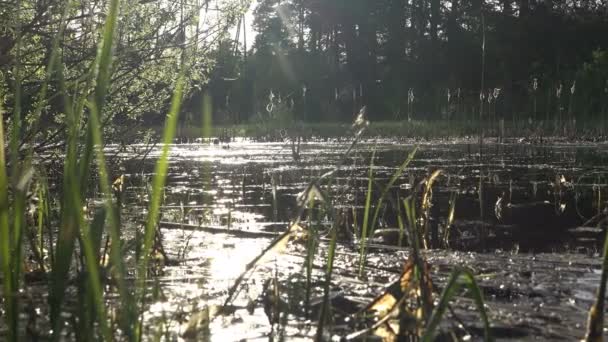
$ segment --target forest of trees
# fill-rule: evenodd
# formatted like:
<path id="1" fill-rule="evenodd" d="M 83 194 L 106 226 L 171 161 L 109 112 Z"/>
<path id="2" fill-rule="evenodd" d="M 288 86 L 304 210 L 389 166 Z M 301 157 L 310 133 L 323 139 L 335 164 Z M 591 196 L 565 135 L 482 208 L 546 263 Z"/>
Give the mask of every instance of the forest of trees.
<path id="1" fill-rule="evenodd" d="M 223 58 L 210 85 L 218 111 L 229 122 L 241 122 L 248 117 L 264 115 L 272 92 L 296 118 L 306 121 L 327 120 L 349 121 L 360 106 L 367 105 L 371 119 L 434 119 L 478 117 L 480 96 L 496 115 L 507 118 L 517 116 L 542 119 L 568 115 L 584 118 L 607 116 L 608 96 L 608 3 L 604 0 L 355 0 L 257 0 L 253 25 L 258 34 L 248 52 L 240 45 L 233 59 Z M 230 79 L 235 75 L 241 75 L 238 80 Z"/>
<path id="2" fill-rule="evenodd" d="M 488 107 L 481 112 L 505 118 L 600 118 L 608 115 L 608 5 L 606 0 L 256 0 L 124 0 L 121 5 L 110 91 L 103 119 L 107 134 L 118 136 L 137 127 L 159 126 L 164 119 L 173 85 L 183 61 L 188 60 L 188 76 L 182 120 L 186 123 L 200 124 L 204 99 L 212 98 L 214 122 L 224 124 L 248 123 L 279 116 L 292 122 L 349 121 L 364 104 L 372 120 L 474 119 L 479 117 L 481 99 Z M 69 2 L 58 0 L 10 0 L 2 2 L 0 13 L 0 93 L 7 128 L 16 104 L 24 120 L 20 133 L 43 146 L 62 141 L 63 105 L 58 94 L 57 75 L 45 73 L 52 57 L 54 38 L 58 37 L 58 50 L 68 91 L 74 94 L 90 91 L 90 74 L 106 6 L 103 0 Z M 255 21 L 245 23 L 245 13 L 253 8 Z M 40 98 L 40 89 L 49 80 L 47 98 Z M 245 37 L 249 24 L 258 32 L 254 37 Z"/>

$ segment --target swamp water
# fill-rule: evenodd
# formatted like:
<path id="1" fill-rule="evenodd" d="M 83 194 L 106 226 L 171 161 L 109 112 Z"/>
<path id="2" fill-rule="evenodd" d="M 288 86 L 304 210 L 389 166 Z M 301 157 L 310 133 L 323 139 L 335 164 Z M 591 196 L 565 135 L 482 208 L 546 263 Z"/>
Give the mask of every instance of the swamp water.
<path id="1" fill-rule="evenodd" d="M 363 327 L 349 317 L 379 295 L 388 284 L 398 279 L 409 251 L 399 233 L 396 210 L 387 200 L 370 246 L 363 279 L 358 278 L 359 247 L 357 243 L 363 215 L 372 151 L 376 150 L 373 171 L 378 194 L 415 146 L 420 148 L 391 191 L 393 197 L 405 198 L 436 169 L 444 170 L 433 187 L 430 227 L 434 231 L 429 250 L 425 251 L 436 292 L 440 292 L 455 265 L 471 267 L 484 294 L 493 334 L 499 340 L 579 340 L 585 332 L 586 317 L 600 280 L 602 233 L 594 219 L 606 207 L 608 170 L 608 145 L 560 144 L 533 145 L 522 142 L 484 145 L 481 165 L 479 147 L 474 141 L 439 142 L 397 142 L 380 140 L 356 144 L 355 151 L 345 160 L 330 186 L 320 187 L 330 195 L 332 205 L 343 217 L 343 227 L 339 235 L 331 287 L 332 338 L 346 335 Z M 297 197 L 309 183 L 340 163 L 350 143 L 330 140 L 302 143 L 298 162 L 294 161 L 291 145 L 238 140 L 228 145 L 187 144 L 173 145 L 161 219 L 162 245 L 169 260 L 150 281 L 151 297 L 145 315 L 146 337 L 223 341 L 248 340 L 313 340 L 322 299 L 330 220 L 325 214 L 316 215 L 321 237 L 312 272 L 309 316 L 306 312 L 306 242 L 291 243 L 285 252 L 256 269 L 241 285 L 228 314 L 212 317 L 247 264 L 262 252 L 278 234 L 285 231 L 298 211 Z M 129 158 L 146 148 L 134 144 L 116 155 L 124 159 L 125 181 L 122 212 L 125 235 L 132 236 L 147 207 L 146 185 L 160 151 L 154 149 L 145 160 Z M 482 339 L 483 328 L 472 299 L 460 295 L 442 324 L 442 331 L 451 331 L 464 338 Z M 453 224 L 445 229 L 451 200 L 456 200 Z M 276 306 L 269 305 L 269 292 L 281 297 Z M 479 191 L 481 174 L 483 192 L 481 209 Z"/>

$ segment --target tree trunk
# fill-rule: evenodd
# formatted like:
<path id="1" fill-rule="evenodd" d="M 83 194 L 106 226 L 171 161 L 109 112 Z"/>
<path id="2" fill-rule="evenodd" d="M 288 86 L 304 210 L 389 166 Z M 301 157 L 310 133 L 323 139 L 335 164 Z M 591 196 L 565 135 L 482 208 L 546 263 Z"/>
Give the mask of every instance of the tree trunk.
<path id="1" fill-rule="evenodd" d="M 365 14 L 360 19 L 360 39 L 362 42 L 362 47 L 361 52 L 363 55 L 361 59 L 362 63 L 364 63 L 360 78 L 363 94 L 358 95 L 362 96 L 363 104 L 371 107 L 373 98 L 376 75 L 377 45 L 377 31 L 375 19 L 373 11 L 373 4 L 366 2 L 365 10 L 361 13 Z"/>
<path id="2" fill-rule="evenodd" d="M 440 20 L 439 15 L 440 17 L 440 0 L 431 0 L 431 4 L 430 27 L 430 34 L 432 42 L 433 49 L 435 52 L 437 47 L 438 33 L 438 24 Z"/>

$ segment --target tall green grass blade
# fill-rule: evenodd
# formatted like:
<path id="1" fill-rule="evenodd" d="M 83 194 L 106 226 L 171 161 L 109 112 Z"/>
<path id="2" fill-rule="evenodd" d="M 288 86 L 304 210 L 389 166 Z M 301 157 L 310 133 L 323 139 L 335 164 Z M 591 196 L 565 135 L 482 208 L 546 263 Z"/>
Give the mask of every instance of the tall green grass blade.
<path id="1" fill-rule="evenodd" d="M 0 135 L 2 154 L 0 164 L 2 175 L 0 175 L 0 189 L 2 193 L 0 201 L 0 237 L 2 241 L 2 266 L 4 282 L 4 288 L 6 307 L 6 317 L 8 329 L 8 341 L 15 341 L 19 339 L 18 333 L 19 313 L 18 293 L 21 264 L 21 245 L 14 245 L 21 242 L 23 218 L 24 196 L 18 187 L 19 177 L 19 144 L 21 136 L 21 101 L 22 83 L 21 50 L 22 44 L 21 21 L 22 8 L 20 0 L 16 4 L 16 23 L 15 34 L 16 40 L 15 44 L 16 60 L 13 70 L 15 79 L 14 86 L 14 104 L 12 116 L 12 130 L 9 144 L 11 159 L 11 181 L 14 192 L 14 199 L 12 209 L 8 200 L 9 181 L 6 172 L 6 162 L 4 154 L 4 139 L 3 126 L 0 126 Z M 0 110 L 0 121 L 4 120 L 3 116 Z M 13 217 L 12 228 L 9 215 Z"/>
<path id="2" fill-rule="evenodd" d="M 78 223 L 77 212 L 82 206 L 80 199 L 80 189 L 78 185 L 77 159 L 78 139 L 78 124 L 75 119 L 70 97 L 68 98 L 61 68 L 58 68 L 58 77 L 63 97 L 68 129 L 66 156 L 64 165 L 59 228 L 50 278 L 49 299 L 51 327 L 56 341 L 59 337 L 61 324 L 61 308 L 67 284 L 68 273 L 71 265 L 75 242 L 77 235 Z"/>
<path id="3" fill-rule="evenodd" d="M 11 244 L 9 220 L 8 181 L 6 166 L 4 139 L 4 111 L 2 107 L 2 101 L 0 101 L 0 265 L 3 276 L 3 293 L 6 313 L 5 315 L 6 325 L 8 328 L 8 334 L 7 339 L 14 342 L 17 338 L 15 334 L 17 330 L 17 318 L 13 315 L 14 293 L 11 266 Z M 4 94 L 0 93 L 0 98 L 4 98 Z M 0 86 L 0 91 L 3 89 Z"/>
<path id="4" fill-rule="evenodd" d="M 161 201 L 167 174 L 169 153 L 171 144 L 175 135 L 181 104 L 184 85 L 184 70 L 182 69 L 178 78 L 175 90 L 173 94 L 170 111 L 165 126 L 163 134 L 163 145 L 161 155 L 156 165 L 152 186 L 152 193 L 145 227 L 144 238 L 142 253 L 138 268 L 137 290 L 138 294 L 137 299 L 138 304 L 143 297 L 145 292 L 145 281 L 147 274 L 147 269 L 159 218 Z M 136 326 L 135 338 L 138 339 L 141 335 L 141 325 Z"/>
<path id="5" fill-rule="evenodd" d="M 376 151 L 374 150 L 371 157 L 368 178 L 368 184 L 365 204 L 363 221 L 362 226 L 362 230 L 360 240 L 360 248 L 359 271 L 359 277 L 361 277 L 363 273 L 364 269 L 365 256 L 365 246 L 367 242 L 368 233 L 369 217 L 370 210 L 371 206 L 371 202 L 373 181 L 373 169 L 375 154 Z"/>
<path id="6" fill-rule="evenodd" d="M 425 283 L 425 279 L 430 279 L 430 275 L 426 274 L 427 269 L 424 265 L 422 256 L 420 251 L 421 249 L 422 238 L 419 231 L 418 222 L 418 218 L 416 212 L 416 204 L 414 195 L 409 196 L 403 200 L 403 204 L 408 222 L 410 240 L 412 248 L 411 252 L 414 263 L 415 276 L 420 288 L 420 297 L 422 300 L 421 306 L 423 315 L 423 319 L 427 319 L 431 309 L 431 293 L 428 292 Z"/>
<path id="7" fill-rule="evenodd" d="M 383 203 L 397 179 L 401 176 L 403 172 L 414 158 L 419 147 L 415 147 L 391 178 L 381 194 L 380 198 L 379 198 L 375 208 L 371 223 L 369 223 L 369 236 L 371 236 L 375 230 L 380 212 Z M 363 271 L 367 252 L 366 240 L 368 236 L 367 231 L 367 226 L 368 224 L 367 217 L 364 217 L 364 226 L 365 234 L 362 234 L 362 243 L 360 253 L 360 263 L 359 275 L 361 276 Z M 369 206 L 366 202 L 366 211 L 369 210 Z"/>
<path id="8" fill-rule="evenodd" d="M 155 173 L 152 184 L 152 194 L 149 209 L 149 213 L 146 222 L 142 267 L 147 265 L 149 258 L 149 252 L 151 251 L 160 209 L 161 197 L 166 179 L 170 146 L 175 135 L 178 118 L 181 105 L 181 100 L 184 84 L 184 77 L 180 74 L 172 100 L 171 109 L 166 122 L 163 135 L 163 145 L 160 157 L 155 168 Z"/>
<path id="9" fill-rule="evenodd" d="M 28 159 L 22 167 L 22 174 L 14 187 L 12 215 L 13 222 L 12 227 L 12 257 L 12 270 L 13 274 L 12 278 L 13 282 L 13 289 L 19 290 L 19 282 L 21 277 L 22 263 L 22 248 L 23 234 L 25 226 L 26 198 L 29 185 L 33 175 L 33 170 Z M 16 313 L 18 316 L 18 311 Z"/>
<path id="10" fill-rule="evenodd" d="M 90 294 L 96 310 L 100 327 L 101 333 L 105 341 L 113 341 L 112 335 L 109 329 L 105 306 L 103 299 L 103 295 L 102 284 L 99 269 L 99 264 L 96 258 L 96 254 L 93 248 L 93 243 L 90 234 L 90 228 L 85 222 L 83 213 L 81 207 L 75 209 L 73 215 L 75 216 L 77 226 L 80 227 L 80 238 L 85 257 L 85 267 L 88 277 L 87 277 Z M 78 193 L 71 193 L 71 203 L 83 203 Z M 57 338 L 60 336 L 56 333 L 53 338 Z"/>
<path id="11" fill-rule="evenodd" d="M 420 247 L 420 238 L 418 232 L 417 226 L 415 204 L 415 199 L 413 196 L 409 196 L 403 200 L 403 204 L 405 212 L 406 217 L 408 221 L 410 240 L 412 244 L 412 251 L 415 256 L 419 255 Z"/>
<path id="12" fill-rule="evenodd" d="M 65 106 L 68 117 L 69 128 L 68 143 L 64 171 L 60 226 L 54 261 L 51 274 L 51 282 L 49 292 L 50 316 L 54 341 L 60 340 L 62 327 L 61 310 L 63 302 L 76 239 L 80 236 L 81 245 L 85 256 L 85 266 L 87 273 L 88 284 L 92 299 L 96 307 L 101 333 L 106 341 L 112 340 L 107 320 L 99 271 L 99 265 L 96 259 L 90 236 L 89 228 L 84 219 L 83 206 L 83 200 L 81 196 L 82 185 L 79 181 L 77 157 L 78 151 L 78 123 L 74 119 L 76 115 L 71 111 L 71 100 L 67 98 L 63 76 L 60 74 L 60 83 L 65 96 Z"/>
<path id="13" fill-rule="evenodd" d="M 41 262 L 45 255 L 45 247 L 44 249 L 45 242 L 44 238 L 46 226 L 48 233 L 48 227 L 50 227 L 49 221 L 50 205 L 50 201 L 47 178 L 43 171 L 39 171 L 36 178 L 37 182 L 37 194 L 39 202 L 36 209 L 37 211 L 37 219 L 36 223 L 37 227 L 37 237 L 38 239 L 37 244 L 38 254 L 41 260 Z M 52 265 L 54 259 L 52 251 L 52 247 L 48 249 L 50 262 Z M 46 272 L 46 267 L 43 262 L 41 265 L 42 269 Z M 49 234 L 49 247 L 52 243 L 52 239 Z"/>
<path id="14" fill-rule="evenodd" d="M 403 221 L 403 218 L 401 206 L 401 201 L 399 195 L 397 194 L 396 206 L 397 208 L 397 219 L 399 231 L 398 244 L 399 248 L 403 246 L 403 240 L 405 232 L 405 225 Z"/>
<path id="15" fill-rule="evenodd" d="M 452 274 L 441 295 L 439 303 L 433 312 L 431 317 L 426 327 L 425 332 L 422 338 L 422 342 L 429 342 L 433 341 L 440 323 L 452 298 L 464 287 L 468 289 L 472 296 L 482 320 L 484 328 L 484 341 L 493 341 L 491 333 L 489 321 L 486 312 L 482 293 L 476 282 L 472 273 L 466 269 L 456 269 Z"/>
<path id="16" fill-rule="evenodd" d="M 61 219 L 61 224 L 56 251 L 56 258 L 51 277 L 52 281 L 49 299 L 51 306 L 51 318 L 55 340 L 59 338 L 61 324 L 60 313 L 66 286 L 66 280 L 71 262 L 76 236 L 80 233 L 82 247 L 84 251 L 90 289 L 97 308 L 100 326 L 105 339 L 110 341 L 111 335 L 108 328 L 99 274 L 99 266 L 88 229 L 83 217 L 81 193 L 85 193 L 89 179 L 91 159 L 94 152 L 93 136 L 94 123 L 89 122 L 85 148 L 78 164 L 78 141 L 80 120 L 85 101 L 84 97 L 72 102 L 68 97 L 60 66 L 58 69 L 61 87 L 64 97 L 64 108 L 67 114 L 68 130 L 68 143 L 64 175 L 64 183 Z M 99 110 L 103 107 L 103 101 L 107 91 L 110 72 L 112 44 L 115 24 L 117 20 L 119 0 L 111 0 L 109 8 L 105 28 L 100 50 L 93 65 L 93 69 L 97 74 L 97 80 L 95 92 L 94 109 Z M 77 110 L 73 111 L 73 104 Z M 100 133 L 98 128 L 96 133 Z"/>
<path id="17" fill-rule="evenodd" d="M 101 127 L 99 121 L 98 112 L 95 104 L 89 103 L 90 114 L 89 123 L 92 136 L 99 174 L 100 187 L 104 198 L 104 204 L 106 212 L 110 235 L 112 242 L 110 250 L 110 260 L 115 271 L 114 276 L 117 281 L 118 289 L 121 298 L 123 318 L 122 321 L 122 328 L 128 336 L 132 332 L 137 320 L 135 315 L 133 301 L 125 283 L 125 271 L 121 253 L 121 243 L 118 213 L 113 202 L 112 193 L 103 148 L 103 143 L 101 135 Z M 100 246 L 101 235 L 96 235 L 94 240 L 91 241 L 94 246 Z"/>
<path id="18" fill-rule="evenodd" d="M 82 331 L 93 331 L 94 324 L 97 311 L 95 294 L 86 287 L 88 284 L 81 284 L 82 289 L 80 295 L 81 300 L 84 300 L 84 307 L 79 322 Z M 100 263 L 101 241 L 107 214 L 105 208 L 102 208 L 95 213 L 89 229 L 95 265 L 99 265 Z"/>
<path id="19" fill-rule="evenodd" d="M 93 103 L 100 117 L 103 112 L 104 105 L 109 86 L 111 74 L 113 43 L 115 30 L 118 14 L 120 0 L 111 0 L 109 6 L 103 33 L 102 41 L 101 41 L 97 56 L 92 68 L 95 79 L 95 89 L 92 103 Z M 88 181 L 90 166 L 94 153 L 94 144 L 93 131 L 94 127 L 89 124 L 85 140 L 86 146 L 81 161 L 80 168 L 81 172 L 80 174 L 81 184 L 85 187 Z M 82 102 L 77 105 L 77 113 L 81 113 L 85 103 Z"/>
<path id="20" fill-rule="evenodd" d="M 108 324 L 105 306 L 103 299 L 103 293 L 98 260 L 99 251 L 94 251 L 94 245 L 100 245 L 92 241 L 90 228 L 84 219 L 83 206 L 84 202 L 81 193 L 85 187 L 87 180 L 83 183 L 79 177 L 78 153 L 79 127 L 78 114 L 73 112 L 72 101 L 68 96 L 61 68 L 58 68 L 61 89 L 64 95 L 64 107 L 66 111 L 68 120 L 68 142 L 64 172 L 60 227 L 54 262 L 51 277 L 51 286 L 49 296 L 51 309 L 50 316 L 52 324 L 54 341 L 60 340 L 62 324 L 61 317 L 61 309 L 65 293 L 76 238 L 80 237 L 81 247 L 84 253 L 88 284 L 87 297 L 96 312 L 103 340 L 109 341 L 113 340 Z M 93 235 L 100 235 L 94 232 L 97 228 L 93 227 Z M 88 173 L 89 166 L 84 169 Z"/>
<path id="21" fill-rule="evenodd" d="M 212 124 L 213 119 L 213 115 L 212 110 L 213 106 L 212 102 L 212 98 L 208 92 L 205 92 L 203 95 L 201 113 L 201 120 L 202 126 L 201 128 L 202 138 L 207 139 L 211 137 L 212 133 L 213 123 Z"/>
<path id="22" fill-rule="evenodd" d="M 443 240 L 443 244 L 445 248 L 449 248 L 449 241 L 450 231 L 455 218 L 456 202 L 458 194 L 457 190 L 453 191 L 450 197 L 449 203 L 448 218 L 447 218 L 445 230 Z"/>
<path id="23" fill-rule="evenodd" d="M 398 169 L 393 175 L 384 189 L 379 199 L 374 211 L 370 233 L 373 233 L 383 202 L 394 184 L 413 159 L 417 153 L 418 147 L 415 147 Z"/>
<path id="24" fill-rule="evenodd" d="M 113 43 L 116 23 L 118 18 L 119 0 L 111 0 L 109 6 L 100 47 L 92 69 L 96 79 L 93 102 L 88 104 L 90 114 L 84 149 L 80 165 L 80 191 L 85 192 L 89 181 L 90 167 L 93 155 L 96 155 L 100 176 L 100 181 L 105 203 L 107 218 L 110 228 L 110 235 L 114 243 L 111 252 L 111 260 L 117 271 L 115 275 L 123 305 L 123 313 L 122 328 L 128 337 L 132 329 L 133 316 L 130 311 L 133 307 L 124 282 L 124 274 L 123 263 L 120 257 L 120 240 L 116 215 L 111 199 L 111 194 L 105 161 L 102 149 L 101 133 L 102 129 L 99 123 L 99 115 L 103 108 L 108 89 L 111 72 Z M 89 274 L 90 294 L 86 296 L 89 302 L 97 307 L 99 321 L 105 338 L 112 339 L 107 325 L 107 320 L 103 303 L 103 292 L 101 288 L 99 272 L 99 249 L 101 245 L 101 235 L 98 228 L 93 227 L 92 232 L 82 223 L 82 213 L 79 213 L 81 241 L 85 253 L 86 267 Z M 77 115 L 73 115 L 74 124 L 79 125 L 80 117 L 86 103 L 84 97 L 76 102 Z M 81 202 L 80 198 L 75 198 L 75 202 Z"/>

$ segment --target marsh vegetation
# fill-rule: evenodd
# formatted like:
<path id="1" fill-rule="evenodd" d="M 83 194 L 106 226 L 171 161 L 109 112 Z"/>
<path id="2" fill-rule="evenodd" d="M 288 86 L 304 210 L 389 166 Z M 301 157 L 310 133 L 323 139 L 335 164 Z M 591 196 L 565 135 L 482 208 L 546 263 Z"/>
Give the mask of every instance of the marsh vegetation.
<path id="1" fill-rule="evenodd" d="M 605 283 L 608 275 L 607 203 L 608 147 L 604 141 L 608 105 L 606 37 L 597 33 L 606 27 L 606 4 L 599 1 L 579 5 L 506 1 L 335 1 L 319 2 L 259 0 L 253 8 L 256 37 L 251 48 L 245 38 L 250 1 L 133 1 L 79 2 L 14 0 L 2 3 L 0 41 L 0 281 L 0 340 L 129 340 L 392 340 L 603 339 Z M 552 44 L 524 45 L 521 60 L 499 46 L 519 39 L 500 35 L 511 31 L 539 38 L 555 21 L 588 33 L 576 41 L 580 49 L 570 54 L 557 38 L 572 32 L 562 28 L 549 31 Z"/>

